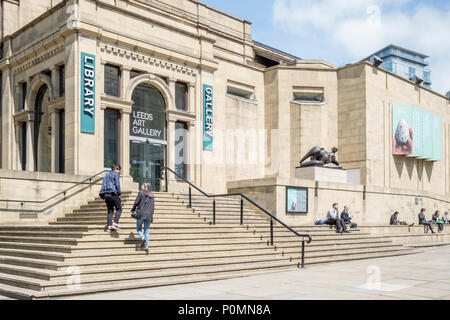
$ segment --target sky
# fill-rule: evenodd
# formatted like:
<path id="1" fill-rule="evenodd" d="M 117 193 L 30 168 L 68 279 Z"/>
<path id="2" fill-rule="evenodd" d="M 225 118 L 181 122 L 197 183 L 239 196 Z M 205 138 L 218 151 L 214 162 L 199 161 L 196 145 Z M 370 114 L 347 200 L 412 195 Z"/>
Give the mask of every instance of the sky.
<path id="1" fill-rule="evenodd" d="M 432 89 L 442 94 L 450 91 L 450 1 L 446 0 L 200 0 L 205 4 L 251 22 L 252 39 L 305 59 L 322 59 L 339 66 L 360 61 L 376 51 L 392 43 L 428 55 L 431 71 Z"/>

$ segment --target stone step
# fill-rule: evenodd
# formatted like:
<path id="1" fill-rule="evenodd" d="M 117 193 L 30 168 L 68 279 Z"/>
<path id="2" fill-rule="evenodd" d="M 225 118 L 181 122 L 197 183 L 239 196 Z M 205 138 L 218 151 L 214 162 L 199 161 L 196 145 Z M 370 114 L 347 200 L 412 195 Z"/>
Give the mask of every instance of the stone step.
<path id="1" fill-rule="evenodd" d="M 110 284 L 129 283 L 146 279 L 180 279 L 196 275 L 211 275 L 228 273 L 231 274 L 238 272 L 266 269 L 277 269 L 285 267 L 289 267 L 293 268 L 293 263 L 286 259 L 282 261 L 268 262 L 257 262 L 235 265 L 206 266 L 194 267 L 188 269 L 184 268 L 181 270 L 171 270 L 153 271 L 145 270 L 137 272 L 136 271 L 127 273 L 117 274 L 114 272 L 109 274 L 84 276 L 80 276 L 80 286 L 85 289 L 89 289 L 93 286 L 106 283 Z M 33 279 L 16 275 L 0 274 L 0 283 L 8 285 L 14 285 L 28 290 L 43 291 L 59 290 L 67 288 L 67 282 L 65 279 L 45 281 Z"/>
<path id="2" fill-rule="evenodd" d="M 42 251 L 34 250 L 18 249 L 14 249 L 0 248 L 0 256 L 5 257 L 21 257 L 29 259 L 45 260 L 56 261 L 63 261 L 67 258 L 67 254 L 58 252 Z"/>
<path id="3" fill-rule="evenodd" d="M 0 242 L 0 249 L 9 249 L 28 250 L 45 251 L 50 252 L 65 253 L 69 253 L 73 250 L 71 245 L 45 244 L 37 243 L 28 243 L 6 242 L 2 241 L 4 242 Z"/>
<path id="4" fill-rule="evenodd" d="M 83 233 L 79 232 L 72 232 L 50 231 L 0 231 L 0 238 L 5 237 L 22 237 L 45 238 L 49 237 L 54 238 L 60 238 L 79 239 L 83 238 Z"/>
<path id="5" fill-rule="evenodd" d="M 110 266 L 117 264 L 121 266 L 139 264 L 149 264 L 150 268 L 155 262 L 172 262 L 183 261 L 187 262 L 194 261 L 198 262 L 211 260 L 220 261 L 233 258 L 272 256 L 300 257 L 301 251 L 299 247 L 293 249 L 279 250 L 275 251 L 271 250 L 254 250 L 233 252 L 221 253 L 186 253 L 182 255 L 162 254 L 157 255 L 152 252 L 148 255 L 142 255 L 131 258 L 115 257 L 104 257 L 82 258 L 75 260 L 71 260 L 71 264 L 67 263 L 60 264 L 60 269 L 62 270 L 75 264 L 81 268 L 85 266 L 93 266 L 100 267 L 106 265 Z M 364 252 L 377 252 L 402 249 L 400 245 L 395 246 L 384 244 L 381 245 L 365 246 L 341 246 L 327 250 L 322 248 L 305 248 L 305 256 L 324 255 L 336 255 Z"/>

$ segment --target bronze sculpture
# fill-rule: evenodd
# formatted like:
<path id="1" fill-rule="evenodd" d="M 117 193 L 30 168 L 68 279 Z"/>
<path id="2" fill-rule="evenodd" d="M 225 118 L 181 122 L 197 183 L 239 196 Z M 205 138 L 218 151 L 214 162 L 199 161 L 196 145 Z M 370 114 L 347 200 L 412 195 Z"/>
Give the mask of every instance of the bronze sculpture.
<path id="1" fill-rule="evenodd" d="M 323 148 L 316 146 L 311 149 L 302 159 L 300 162 L 300 168 L 306 167 L 319 166 L 324 166 L 330 163 L 336 164 L 337 168 L 343 169 L 336 157 L 336 153 L 338 152 L 338 148 L 334 147 L 332 148 L 332 152 L 328 152 Z M 311 160 L 307 162 L 303 162 L 308 158 L 311 158 Z"/>

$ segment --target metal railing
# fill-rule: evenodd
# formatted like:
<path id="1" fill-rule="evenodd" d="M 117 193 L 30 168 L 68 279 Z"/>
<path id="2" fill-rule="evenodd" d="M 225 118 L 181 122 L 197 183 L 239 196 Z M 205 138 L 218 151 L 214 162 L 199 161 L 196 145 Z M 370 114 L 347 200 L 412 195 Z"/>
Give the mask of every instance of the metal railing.
<path id="1" fill-rule="evenodd" d="M 67 193 L 67 192 L 80 185 L 84 184 L 89 181 L 89 183 L 92 183 L 92 180 L 98 176 L 106 172 L 108 172 L 111 170 L 104 170 L 82 181 L 77 183 L 66 189 L 44 200 L 16 200 L 4 199 L 0 199 L 0 202 L 5 202 L 20 203 L 23 209 L 24 204 L 27 203 L 38 204 L 42 204 L 54 199 L 60 195 L 64 195 L 64 200 Z"/>
<path id="2" fill-rule="evenodd" d="M 274 220 L 280 224 L 290 231 L 295 235 L 302 238 L 301 263 L 301 267 L 304 268 L 305 242 L 309 244 L 312 240 L 312 236 L 308 234 L 301 234 L 296 231 L 273 215 L 254 201 L 249 198 L 241 193 L 230 193 L 226 194 L 212 195 L 208 194 L 180 175 L 173 170 L 167 167 L 161 167 L 161 177 L 162 175 L 162 170 L 165 173 L 164 178 L 166 182 L 165 185 L 166 192 L 168 192 L 168 170 L 176 176 L 176 177 L 189 185 L 189 203 L 188 207 L 192 209 L 192 187 L 199 192 L 204 196 L 208 198 L 213 198 L 213 218 L 212 224 L 215 225 L 216 223 L 216 198 L 221 197 L 227 197 L 238 196 L 241 198 L 240 205 L 240 224 L 243 225 L 244 223 L 244 199 L 250 203 L 270 217 L 270 244 L 273 245 L 274 243 Z M 306 242 L 305 238 L 309 238 Z"/>

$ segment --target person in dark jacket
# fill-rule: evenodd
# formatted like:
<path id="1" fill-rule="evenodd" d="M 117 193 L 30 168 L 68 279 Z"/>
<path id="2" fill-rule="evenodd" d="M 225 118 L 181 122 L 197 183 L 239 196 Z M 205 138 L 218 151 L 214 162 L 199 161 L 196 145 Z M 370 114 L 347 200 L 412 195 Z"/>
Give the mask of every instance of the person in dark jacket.
<path id="1" fill-rule="evenodd" d="M 350 228 L 357 228 L 357 224 L 352 222 L 353 216 L 350 215 L 349 210 L 350 209 L 348 205 L 344 205 L 344 209 L 341 213 L 341 218 L 344 222 L 346 225 L 350 225 Z"/>
<path id="2" fill-rule="evenodd" d="M 423 208 L 422 207 L 421 211 L 418 216 L 419 220 L 419 225 L 427 225 L 431 231 L 433 234 L 434 232 L 434 231 L 432 227 L 432 221 L 427 221 L 425 215 L 425 209 Z"/>
<path id="3" fill-rule="evenodd" d="M 433 223 L 438 225 L 438 231 L 440 234 L 443 230 L 445 221 L 440 217 L 440 211 L 438 210 L 434 212 L 436 213 L 432 216 L 432 219 Z"/>
<path id="4" fill-rule="evenodd" d="M 108 211 L 107 218 L 107 231 L 116 231 L 121 229 L 118 224 L 122 212 L 122 208 L 120 196 L 121 196 L 120 179 L 120 172 L 121 168 L 118 164 L 113 166 L 111 171 L 104 177 L 102 185 L 100 192 L 100 197 L 105 200 L 107 207 Z M 112 218 L 114 214 L 114 208 L 116 209 L 116 213 L 114 219 L 114 224 Z"/>
<path id="5" fill-rule="evenodd" d="M 144 183 L 142 187 L 142 191 L 140 191 L 136 199 L 133 207 L 132 212 L 139 208 L 141 215 L 140 219 L 137 220 L 137 231 L 142 241 L 141 248 L 145 248 L 146 253 L 149 254 L 149 233 L 150 225 L 153 221 L 153 218 L 155 202 L 154 196 L 152 192 L 152 188 L 150 183 Z M 144 225 L 144 234 L 142 231 L 142 225 Z"/>

